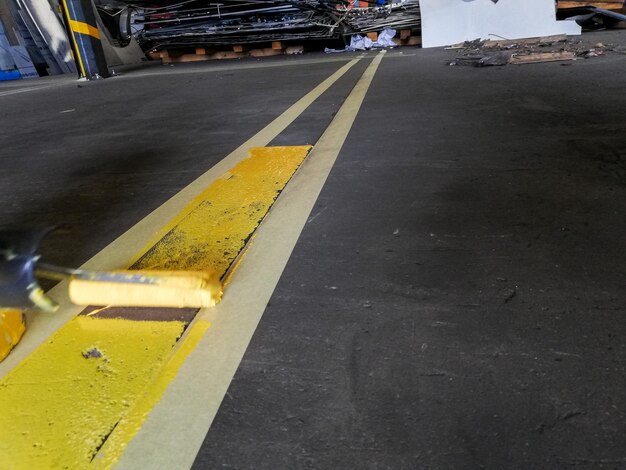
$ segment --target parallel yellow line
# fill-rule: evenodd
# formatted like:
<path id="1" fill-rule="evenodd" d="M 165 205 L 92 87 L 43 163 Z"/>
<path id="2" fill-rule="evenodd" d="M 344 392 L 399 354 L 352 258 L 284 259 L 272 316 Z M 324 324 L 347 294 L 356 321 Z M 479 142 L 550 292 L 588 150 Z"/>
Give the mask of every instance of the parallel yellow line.
<path id="1" fill-rule="evenodd" d="M 304 111 L 360 61 L 361 57 L 357 57 L 339 68 L 315 87 L 286 109 L 282 113 L 208 170 L 163 204 L 157 208 L 81 266 L 82 269 L 106 271 L 118 269 L 122 266 L 128 266 L 129 262 L 162 225 L 164 220 L 169 220 L 186 207 L 188 202 L 209 186 L 225 172 L 249 156 L 250 148 L 266 146 L 300 116 Z M 53 316 L 42 315 L 37 312 L 26 312 L 28 333 L 6 359 L 0 362 L 0 379 L 6 375 L 53 334 L 80 312 L 81 308 L 71 304 L 67 292 L 68 287 L 67 282 L 61 282 L 47 293 L 62 306 Z"/>
<path id="2" fill-rule="evenodd" d="M 69 322 L 0 381 L 0 468 L 109 468 L 118 458 L 130 439 L 137 433 L 147 415 L 160 398 L 179 368 L 210 326 L 204 319 L 194 323 L 178 348 L 174 349 L 186 325 L 181 322 L 148 322 L 80 316 Z M 252 149 L 250 155 L 213 183 L 157 234 L 154 239 L 135 256 L 133 268 L 157 267 L 161 269 L 212 270 L 225 273 L 269 210 L 274 201 L 308 154 L 311 146 Z"/>
<path id="3" fill-rule="evenodd" d="M 191 468 L 247 348 L 319 195 L 351 129 L 384 55 L 384 50 L 374 58 L 354 87 L 352 91 L 312 150 L 308 160 L 296 174 L 256 233 L 252 246 L 247 249 L 245 258 L 235 273 L 223 299 L 215 308 L 202 310 L 197 318 L 212 322 L 212 326 L 191 354 L 150 414 L 137 437 L 130 442 L 117 467 L 121 470 L 134 470 L 140 468 Z"/>

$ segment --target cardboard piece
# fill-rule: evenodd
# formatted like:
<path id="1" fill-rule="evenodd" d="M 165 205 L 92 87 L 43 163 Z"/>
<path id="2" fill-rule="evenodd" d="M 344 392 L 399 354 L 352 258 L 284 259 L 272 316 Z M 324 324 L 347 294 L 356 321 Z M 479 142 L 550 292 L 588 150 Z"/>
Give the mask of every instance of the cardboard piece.
<path id="1" fill-rule="evenodd" d="M 581 27 L 573 21 L 557 21 L 554 0 L 499 0 L 496 4 L 491 0 L 420 0 L 422 23 L 422 35 L 423 47 L 439 47 L 477 39 L 516 39 L 564 34 L 571 35 L 581 35 Z"/>

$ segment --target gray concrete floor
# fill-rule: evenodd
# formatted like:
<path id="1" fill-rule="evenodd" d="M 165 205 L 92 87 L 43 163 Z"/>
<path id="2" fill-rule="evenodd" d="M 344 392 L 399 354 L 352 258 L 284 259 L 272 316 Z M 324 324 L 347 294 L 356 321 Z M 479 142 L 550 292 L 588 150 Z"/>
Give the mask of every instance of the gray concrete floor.
<path id="1" fill-rule="evenodd" d="M 557 63 L 480 69 L 445 66 L 452 52 L 406 48 L 386 54 L 353 128 L 286 269 L 195 463 L 195 468 L 624 468 L 626 464 L 625 368 L 626 299 L 626 98 L 623 92 L 626 56 L 617 54 L 561 65 Z M 234 149 L 348 60 L 350 56 L 311 56 L 140 69 L 99 83 L 47 80 L 48 89 L 2 96 L 19 85 L 0 84 L 0 186 L 2 226 L 53 224 L 59 227 L 42 248 L 45 260 L 73 265 L 82 263 Z M 277 145 L 314 144 L 368 64 L 364 59 L 273 143 Z M 626 32 L 589 35 L 589 40 L 626 44 Z"/>

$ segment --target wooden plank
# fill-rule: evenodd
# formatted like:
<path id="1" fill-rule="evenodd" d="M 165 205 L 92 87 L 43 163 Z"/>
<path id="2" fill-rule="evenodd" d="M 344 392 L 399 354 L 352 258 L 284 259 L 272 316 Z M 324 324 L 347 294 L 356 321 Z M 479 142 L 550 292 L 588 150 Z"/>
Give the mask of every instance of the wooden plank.
<path id="1" fill-rule="evenodd" d="M 405 29 L 400 31 L 400 39 L 403 40 L 408 39 L 411 35 L 411 30 L 407 29 Z"/>
<path id="2" fill-rule="evenodd" d="M 243 52 L 227 51 L 218 51 L 213 53 L 208 57 L 212 60 L 232 59 L 241 58 L 247 56 L 247 53 Z"/>
<path id="3" fill-rule="evenodd" d="M 558 8 L 563 9 L 579 7 L 584 6 L 592 6 L 605 9 L 614 10 L 622 10 L 624 2 L 620 1 L 588 1 L 582 0 L 580 1 L 558 1 Z"/>
<path id="4" fill-rule="evenodd" d="M 550 44 L 560 42 L 564 42 L 568 39 L 566 35 L 555 35 L 553 36 L 547 36 L 543 37 L 529 38 L 513 40 L 488 40 L 483 43 L 483 47 L 491 48 L 494 47 L 504 47 L 514 45 L 528 46 L 535 45 Z"/>
<path id="5" fill-rule="evenodd" d="M 247 57 L 262 57 L 275 56 L 285 54 L 298 54 L 303 53 L 304 49 L 303 45 L 298 45 L 286 47 L 281 41 L 276 41 L 271 43 L 271 47 L 260 48 L 248 50 L 249 46 L 243 45 L 232 45 L 233 51 L 225 50 L 217 51 L 204 47 L 196 47 L 195 53 L 187 53 L 183 54 L 181 50 L 173 49 L 150 53 L 149 56 L 153 59 L 160 59 L 166 64 L 176 63 L 193 62 L 218 59 L 231 59 Z"/>
<path id="6" fill-rule="evenodd" d="M 395 37 L 391 40 L 398 46 L 418 46 L 422 44 L 422 40 L 421 37 L 417 36 L 411 36 L 408 38 L 403 40 L 403 39 Z M 464 47 L 460 47 L 458 48 L 462 48 Z"/>
<path id="7" fill-rule="evenodd" d="M 540 45 L 551 44 L 559 42 L 566 42 L 567 40 L 567 35 L 563 34 L 564 35 L 559 35 L 547 36 L 539 38 L 539 43 Z"/>
<path id="8" fill-rule="evenodd" d="M 525 64 L 549 62 L 558 61 L 563 61 L 574 60 L 577 56 L 572 52 L 567 52 L 565 51 L 563 52 L 532 53 L 527 55 L 514 55 L 510 58 L 509 63 L 512 64 Z"/>
<path id="9" fill-rule="evenodd" d="M 284 51 L 271 48 L 265 48 L 261 49 L 254 49 L 249 52 L 249 55 L 253 57 L 263 57 L 281 55 L 282 55 Z"/>
<path id="10" fill-rule="evenodd" d="M 422 44 L 422 38 L 418 36 L 410 36 L 406 41 L 405 45 L 410 46 L 417 46 Z"/>
<path id="11" fill-rule="evenodd" d="M 164 63 L 182 63 L 191 62 L 204 61 L 209 60 L 210 56 L 206 55 L 188 54 L 183 54 L 183 55 L 171 57 L 171 55 L 167 60 L 163 59 Z"/>

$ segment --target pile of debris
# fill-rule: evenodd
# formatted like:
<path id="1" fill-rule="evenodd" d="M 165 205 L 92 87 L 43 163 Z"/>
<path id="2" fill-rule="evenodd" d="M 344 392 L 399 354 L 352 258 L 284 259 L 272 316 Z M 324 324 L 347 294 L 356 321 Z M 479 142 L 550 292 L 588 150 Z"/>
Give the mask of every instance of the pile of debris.
<path id="1" fill-rule="evenodd" d="M 597 43 L 591 46 L 580 39 L 572 39 L 564 35 L 517 40 L 504 40 L 470 41 L 445 48 L 447 50 L 462 51 L 462 54 L 446 64 L 453 66 L 471 66 L 475 67 L 500 66 L 511 64 L 524 64 L 567 61 L 603 56 L 609 51 L 621 53 L 625 52 L 622 48 L 609 44 Z"/>
<path id="2" fill-rule="evenodd" d="M 133 28 L 134 34 L 142 49 L 155 51 L 170 48 L 196 46 L 264 43 L 278 41 L 326 40 L 346 38 L 354 34 L 381 31 L 387 28 L 400 29 L 419 29 L 421 23 L 419 0 L 386 0 L 371 8 L 354 8 L 344 0 L 225 0 L 219 3 L 209 3 L 204 0 L 187 0 L 179 3 L 154 6 L 154 1 L 134 2 Z"/>
<path id="3" fill-rule="evenodd" d="M 134 36 L 144 51 L 157 51 L 196 48 L 283 42 L 291 44 L 318 40 L 331 47 L 334 41 L 340 41 L 349 48 L 351 37 L 391 29 L 421 35 L 422 20 L 419 0 L 379 0 L 366 2 L 359 0 L 224 0 L 216 3 L 203 0 L 95 0 L 100 15 L 110 31 L 117 29 L 125 34 L 110 34 L 123 46 Z M 588 27 L 610 27 L 626 18 L 622 13 L 574 2 L 558 1 L 558 18 L 571 20 Z M 491 66 L 490 62 L 503 62 L 507 55 L 518 56 L 522 54 L 500 54 L 477 63 Z M 619 0 L 615 0 L 601 5 L 619 5 Z M 109 26 L 119 21 L 119 28 Z M 474 58 L 459 62 L 475 62 Z"/>
<path id="4" fill-rule="evenodd" d="M 421 27 L 421 16 L 419 0 L 402 0 L 385 3 L 375 7 L 365 8 L 352 8 L 344 6 L 342 8 L 345 12 L 345 19 L 347 34 L 363 34 L 371 32 L 379 32 L 387 29 L 402 30 L 419 30 Z"/>

